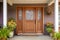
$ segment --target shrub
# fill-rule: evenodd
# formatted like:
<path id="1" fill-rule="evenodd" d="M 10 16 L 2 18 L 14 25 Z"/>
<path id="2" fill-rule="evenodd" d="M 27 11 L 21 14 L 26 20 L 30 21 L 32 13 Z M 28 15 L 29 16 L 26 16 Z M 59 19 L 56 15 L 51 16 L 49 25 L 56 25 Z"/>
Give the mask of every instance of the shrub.
<path id="1" fill-rule="evenodd" d="M 60 32 L 56 33 L 55 32 L 53 38 L 55 38 L 60 39 Z"/>
<path id="2" fill-rule="evenodd" d="M 0 29 L 0 39 L 2 40 L 3 39 L 7 39 L 8 35 L 9 37 L 10 30 L 7 28 L 2 28 L 4 29 Z"/>
<path id="3" fill-rule="evenodd" d="M 48 33 L 52 33 L 52 28 L 46 28 L 46 29 Z"/>
<path id="4" fill-rule="evenodd" d="M 8 28 L 13 31 L 16 27 L 16 22 L 14 18 L 10 18 L 8 21 Z"/>

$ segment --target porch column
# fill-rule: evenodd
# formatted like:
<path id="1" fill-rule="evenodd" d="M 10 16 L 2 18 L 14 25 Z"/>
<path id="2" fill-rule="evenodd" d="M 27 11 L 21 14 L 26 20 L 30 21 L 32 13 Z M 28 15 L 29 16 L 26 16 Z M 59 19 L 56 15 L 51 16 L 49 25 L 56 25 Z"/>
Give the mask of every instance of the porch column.
<path id="1" fill-rule="evenodd" d="M 3 26 L 7 26 L 7 0 L 3 0 Z"/>
<path id="2" fill-rule="evenodd" d="M 55 0 L 55 32 L 56 32 L 60 31 L 57 29 L 59 29 L 59 25 L 58 14 L 59 14 L 58 11 L 58 0 Z"/>

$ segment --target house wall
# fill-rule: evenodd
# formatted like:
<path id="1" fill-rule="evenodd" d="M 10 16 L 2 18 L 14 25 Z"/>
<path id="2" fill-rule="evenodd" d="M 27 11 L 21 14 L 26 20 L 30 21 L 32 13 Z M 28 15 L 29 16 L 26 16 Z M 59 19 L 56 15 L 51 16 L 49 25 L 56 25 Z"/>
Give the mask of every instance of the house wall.
<path id="1" fill-rule="evenodd" d="M 46 15 L 46 8 L 45 6 L 44 18 L 44 24 L 46 24 L 46 22 L 50 22 L 54 23 L 54 11 L 53 13 L 54 9 L 53 11 L 53 6 L 54 5 L 48 7 L 48 8 L 51 12 L 52 13 L 49 17 L 49 15 Z M 12 6 L 8 6 L 8 18 L 13 17 L 16 19 L 16 6 L 18 5 L 14 5 Z"/>
<path id="2" fill-rule="evenodd" d="M 8 6 L 7 10 L 7 14 L 8 18 L 12 17 L 16 19 L 16 6 Z"/>
<path id="3" fill-rule="evenodd" d="M 3 24 L 3 5 L 4 4 L 0 3 L 0 24 Z"/>
<path id="4" fill-rule="evenodd" d="M 54 11 L 54 3 L 53 5 L 46 7 L 45 10 L 44 20 L 44 24 L 47 24 L 45 23 L 50 22 L 54 24 L 54 14 L 55 16 Z M 47 8 L 47 11 L 51 13 L 51 15 L 46 15 L 47 12 L 46 11 Z"/>

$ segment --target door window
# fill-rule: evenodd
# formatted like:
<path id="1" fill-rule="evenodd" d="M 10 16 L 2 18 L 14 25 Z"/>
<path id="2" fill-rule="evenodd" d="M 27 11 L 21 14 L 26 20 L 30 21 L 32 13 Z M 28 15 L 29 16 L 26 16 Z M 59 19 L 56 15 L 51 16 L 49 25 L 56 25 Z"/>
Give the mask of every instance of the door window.
<path id="1" fill-rule="evenodd" d="M 32 10 L 26 10 L 26 20 L 33 20 L 34 18 L 34 11 Z"/>

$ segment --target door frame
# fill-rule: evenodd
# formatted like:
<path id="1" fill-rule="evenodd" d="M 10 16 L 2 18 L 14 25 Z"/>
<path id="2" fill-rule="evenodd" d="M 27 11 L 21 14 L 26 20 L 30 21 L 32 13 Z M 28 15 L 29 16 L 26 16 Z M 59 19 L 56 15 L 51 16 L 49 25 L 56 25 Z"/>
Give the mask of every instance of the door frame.
<path id="1" fill-rule="evenodd" d="M 38 6 L 17 6 L 16 9 L 16 24 L 18 20 L 17 19 L 17 13 L 18 13 L 17 9 L 19 8 L 23 8 L 24 9 L 26 7 L 37 8 L 42 8 L 42 14 L 43 12 L 42 16 L 43 14 L 42 18 L 43 22 L 42 20 L 43 32 L 44 34 L 44 6 L 40 6 L 42 5 Z M 16 35 L 18 32 L 17 31 L 19 30 L 16 29 Z M 23 21 L 24 21 L 24 20 L 23 19 Z M 23 25 L 24 25 L 24 24 L 23 23 Z M 16 27 L 17 29 L 17 26 Z M 23 28 L 23 30 L 24 30 L 24 29 Z"/>

